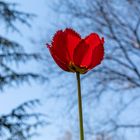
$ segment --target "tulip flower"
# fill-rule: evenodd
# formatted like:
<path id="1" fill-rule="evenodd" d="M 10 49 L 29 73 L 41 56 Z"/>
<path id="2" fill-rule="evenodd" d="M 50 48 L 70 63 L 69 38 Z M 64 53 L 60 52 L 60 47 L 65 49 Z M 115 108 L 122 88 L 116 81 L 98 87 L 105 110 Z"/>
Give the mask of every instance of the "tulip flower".
<path id="1" fill-rule="evenodd" d="M 82 104 L 81 90 L 80 79 L 80 74 L 84 74 L 95 67 L 100 64 L 103 59 L 104 53 L 104 46 L 103 48 L 104 42 L 104 38 L 100 38 L 98 34 L 96 33 L 92 33 L 85 37 L 86 38 L 81 38 L 81 37 L 77 32 L 72 29 L 66 28 L 64 31 L 62 30 L 57 31 L 52 40 L 51 44 L 47 44 L 47 45 L 52 56 L 54 60 L 59 67 L 65 71 L 70 72 L 76 73 L 77 80 L 78 94 L 78 100 L 79 114 L 80 140 L 84 140 L 84 130 L 83 123 Z"/>

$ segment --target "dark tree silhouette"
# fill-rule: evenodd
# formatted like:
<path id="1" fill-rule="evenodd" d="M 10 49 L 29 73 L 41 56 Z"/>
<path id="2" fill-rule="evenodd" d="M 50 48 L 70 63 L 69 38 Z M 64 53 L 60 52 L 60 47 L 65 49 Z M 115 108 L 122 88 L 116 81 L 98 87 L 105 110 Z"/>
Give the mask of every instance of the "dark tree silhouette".
<path id="1" fill-rule="evenodd" d="M 21 72 L 13 66 L 14 63 L 19 65 L 22 63 L 26 64 L 26 62 L 28 62 L 32 60 L 38 60 L 41 58 L 39 54 L 35 53 L 30 53 L 30 54 L 25 51 L 23 46 L 16 41 L 11 40 L 5 36 L 2 36 L 0 32 L 0 89 L 2 93 L 4 89 L 5 89 L 9 87 L 21 84 L 24 82 L 30 82 L 31 79 L 42 80 L 40 81 L 44 80 L 44 77 L 39 74 L 31 72 Z M 8 114 L 2 115 L 2 111 L 1 113 L 0 120 L 0 139 L 11 140 L 24 140 L 28 139 L 33 136 L 36 132 L 35 127 L 36 129 L 39 125 L 43 125 L 44 123 L 43 119 L 43 115 L 39 113 L 33 113 L 29 112 L 29 108 L 34 106 L 38 104 L 39 102 L 38 100 L 34 100 L 22 104 L 18 107 L 14 109 Z M 33 14 L 25 13 L 16 9 L 18 5 L 15 3 L 10 3 L 3 1 L 5 0 L 0 0 L 0 16 L 1 28 L 5 28 L 5 30 L 20 33 L 20 29 L 17 28 L 17 23 L 23 24 L 30 27 L 30 21 L 34 16 Z M 24 67 L 26 65 L 23 65 L 23 69 Z"/>
<path id="2" fill-rule="evenodd" d="M 137 109 L 138 105 L 137 102 L 140 101 L 140 51 L 140 1 L 138 0 L 134 1 L 130 0 L 92 0 L 81 0 L 83 1 L 75 0 L 58 0 L 54 2 L 52 7 L 56 14 L 59 14 L 60 20 L 66 19 L 71 22 L 66 24 L 74 27 L 84 35 L 90 32 L 94 31 L 99 33 L 105 37 L 105 59 L 101 66 L 81 77 L 87 82 L 90 88 L 86 88 L 88 92 L 84 95 L 83 94 L 83 99 L 93 100 L 93 102 L 99 101 L 97 106 L 103 103 L 99 102 L 105 97 L 116 96 L 117 103 L 113 111 L 109 113 L 110 115 L 106 118 L 100 122 L 100 127 L 93 129 L 92 123 L 86 123 L 86 133 L 93 135 L 92 130 L 95 130 L 94 133 L 99 134 L 103 132 L 108 133 L 112 135 L 114 140 L 119 139 L 127 139 L 127 135 L 126 137 L 123 136 L 127 133 L 122 133 L 127 131 L 131 133 L 131 130 L 139 131 L 140 127 L 140 122 L 138 118 L 130 122 L 125 122 L 125 120 L 122 116 L 122 114 L 129 118 L 132 111 L 131 107 Z M 111 103 L 111 100 L 107 101 Z M 136 111 L 133 115 L 135 116 Z M 122 137 L 119 135 L 123 135 Z"/>
<path id="3" fill-rule="evenodd" d="M 10 85 L 11 86 L 14 84 L 19 84 L 25 81 L 29 81 L 29 79 L 34 78 L 44 78 L 40 76 L 42 75 L 35 74 L 31 72 L 22 73 L 17 71 L 16 71 L 9 66 L 12 63 L 16 63 L 20 64 L 22 62 L 26 63 L 28 59 L 28 61 L 33 59 L 38 60 L 40 57 L 40 55 L 36 53 L 28 54 L 30 53 L 25 52 L 23 46 L 17 42 L 9 39 L 0 35 L 0 64 L 1 68 L 0 73 L 0 89 L 3 90 L 4 88 L 5 87 Z M 25 25 L 30 26 L 30 24 L 29 22 L 31 18 L 33 18 L 34 15 L 22 12 L 15 9 L 16 4 L 12 3 L 7 3 L 3 1 L 0 1 L 0 13 L 1 25 L 2 23 L 5 25 L 6 29 L 13 29 L 11 30 L 20 32 L 18 28 L 16 27 L 16 23 L 18 22 Z"/>
<path id="4" fill-rule="evenodd" d="M 29 109 L 31 109 L 35 107 L 35 106 L 39 104 L 39 100 L 37 98 L 36 100 L 32 100 L 24 103 L 19 106 L 11 111 L 10 113 L 6 115 L 2 115 L 0 118 L 0 137 L 3 138 L 3 137 L 7 140 L 25 140 L 37 135 L 39 134 L 36 131 L 36 130 L 40 125 L 41 127 L 47 124 L 46 123 L 45 115 L 44 115 L 40 113 L 33 113 L 29 112 Z"/>

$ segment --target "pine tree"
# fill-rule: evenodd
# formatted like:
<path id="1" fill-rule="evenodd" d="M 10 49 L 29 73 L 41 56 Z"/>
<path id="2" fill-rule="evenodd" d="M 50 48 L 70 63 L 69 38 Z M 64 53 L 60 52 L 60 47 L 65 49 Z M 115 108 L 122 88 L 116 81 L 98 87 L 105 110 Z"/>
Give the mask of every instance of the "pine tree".
<path id="1" fill-rule="evenodd" d="M 21 64 L 23 61 L 26 65 L 26 63 L 32 60 L 36 60 L 40 59 L 40 55 L 36 53 L 27 53 L 22 45 L 16 41 L 11 40 L 5 36 L 2 36 L 0 32 L 0 89 L 2 93 L 6 88 L 17 85 L 21 84 L 24 82 L 28 82 L 32 79 L 34 79 L 43 80 L 44 78 L 40 75 L 35 73 L 29 72 L 25 72 L 15 71 L 10 65 L 14 64 L 13 63 L 17 64 Z M 4 115 L 3 116 L 1 112 L 0 121 L 0 136 L 3 140 L 3 138 L 7 140 L 24 140 L 28 139 L 34 135 L 34 128 L 36 128 L 40 125 L 42 125 L 46 122 L 43 121 L 44 117 L 42 114 L 38 113 L 32 113 L 28 111 L 30 107 L 33 107 L 40 102 L 37 100 L 33 100 L 33 101 L 29 101 L 22 104 L 18 107 L 17 108 L 12 110 L 9 114 Z M 23 24 L 30 27 L 30 21 L 34 16 L 34 15 L 17 10 L 17 6 L 19 6 L 15 3 L 9 3 L 2 0 L 0 2 L 0 17 L 1 25 L 5 25 L 4 26 L 6 30 L 11 30 L 14 32 L 20 33 L 20 29 L 17 28 L 16 25 L 17 22 L 21 24 Z"/>

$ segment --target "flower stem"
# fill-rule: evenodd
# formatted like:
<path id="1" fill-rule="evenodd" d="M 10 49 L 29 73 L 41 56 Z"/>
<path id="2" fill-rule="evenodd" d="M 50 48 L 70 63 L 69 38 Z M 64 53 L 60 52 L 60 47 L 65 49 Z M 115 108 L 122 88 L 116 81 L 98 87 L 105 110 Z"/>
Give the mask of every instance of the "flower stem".
<path id="1" fill-rule="evenodd" d="M 84 140 L 84 133 L 83 120 L 82 106 L 82 101 L 81 92 L 81 88 L 80 77 L 80 73 L 78 72 L 76 72 L 77 83 L 78 93 L 78 102 L 79 116 L 79 120 L 80 134 L 80 140 Z"/>

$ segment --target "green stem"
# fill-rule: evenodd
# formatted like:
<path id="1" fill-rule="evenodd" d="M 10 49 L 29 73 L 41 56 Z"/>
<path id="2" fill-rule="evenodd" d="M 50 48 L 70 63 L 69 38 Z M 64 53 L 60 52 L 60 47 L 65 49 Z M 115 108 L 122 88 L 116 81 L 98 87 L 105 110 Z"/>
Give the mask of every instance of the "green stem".
<path id="1" fill-rule="evenodd" d="M 78 72 L 76 72 L 77 83 L 78 93 L 78 102 L 79 116 L 79 120 L 80 134 L 80 140 L 84 140 L 84 133 L 83 120 L 82 106 L 82 101 L 81 92 L 81 88 L 80 77 L 80 73 Z"/>

